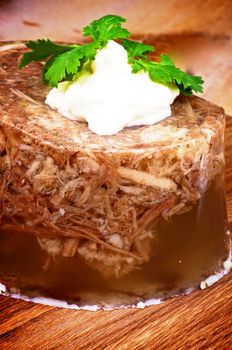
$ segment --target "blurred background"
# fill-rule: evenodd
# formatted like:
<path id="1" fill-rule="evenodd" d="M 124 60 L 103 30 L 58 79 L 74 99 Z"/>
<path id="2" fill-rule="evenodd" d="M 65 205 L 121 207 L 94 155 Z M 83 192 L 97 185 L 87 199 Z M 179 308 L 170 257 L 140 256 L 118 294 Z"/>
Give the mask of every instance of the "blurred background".
<path id="1" fill-rule="evenodd" d="M 223 106 L 228 114 L 232 116 L 232 0 L 181 0 L 120 0 L 116 1 L 110 0 L 93 1 L 92 0 L 0 0 L 0 41 L 37 39 L 42 37 L 60 41 L 76 42 L 80 40 L 82 27 L 91 21 L 107 14 L 118 14 L 127 19 L 126 27 L 139 39 L 156 45 L 157 51 L 167 52 L 174 58 L 177 65 L 195 74 L 203 75 L 205 82 L 205 88 L 203 97 Z"/>

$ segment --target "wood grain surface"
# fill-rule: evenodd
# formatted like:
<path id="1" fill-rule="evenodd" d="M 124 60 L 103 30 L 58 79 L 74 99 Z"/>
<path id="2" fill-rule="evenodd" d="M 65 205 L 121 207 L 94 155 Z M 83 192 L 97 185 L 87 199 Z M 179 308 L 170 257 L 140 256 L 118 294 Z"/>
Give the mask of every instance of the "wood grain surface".
<path id="1" fill-rule="evenodd" d="M 171 299 L 160 305 L 148 307 L 142 310 L 136 309 L 91 312 L 60 309 L 0 296 L 0 350 L 50 349 L 105 350 L 153 350 L 199 349 L 232 350 L 232 272 L 212 287 L 202 291 L 197 291 L 188 296 Z M 160 34 L 158 45 L 175 54 L 186 48 L 186 55 L 189 51 L 188 48 L 197 48 L 189 68 L 205 77 L 206 83 L 205 97 L 224 106 L 228 114 L 232 114 L 232 66 L 231 51 L 232 17 L 232 0 L 181 1 L 173 0 L 168 1 L 132 0 L 117 1 L 109 0 L 98 1 L 88 0 L 84 1 L 38 0 L 0 1 L 0 40 L 15 40 L 37 38 L 43 36 L 61 40 L 76 40 L 80 34 L 80 28 L 90 20 L 110 12 L 122 15 L 128 18 L 128 27 L 133 32 Z M 228 217 L 232 227 L 232 119 L 228 118 L 226 134 L 226 182 Z M 208 31 L 207 35 L 198 33 Z M 177 57 L 182 65 L 181 58 Z"/>
<path id="2" fill-rule="evenodd" d="M 0 0 L 0 23 L 1 27 L 0 36 L 0 41 L 7 40 L 16 40 L 35 39 L 39 36 L 48 37 L 54 40 L 75 41 L 80 34 L 83 26 L 95 19 L 110 13 L 120 15 L 127 18 L 127 27 L 131 32 L 144 33 L 164 34 L 177 33 L 198 31 L 199 32 L 209 32 L 213 34 L 222 33 L 232 35 L 232 4 L 231 0 L 181 0 L 183 1 L 175 0 L 102 0 L 98 1 L 94 0 L 32 0 Z"/>

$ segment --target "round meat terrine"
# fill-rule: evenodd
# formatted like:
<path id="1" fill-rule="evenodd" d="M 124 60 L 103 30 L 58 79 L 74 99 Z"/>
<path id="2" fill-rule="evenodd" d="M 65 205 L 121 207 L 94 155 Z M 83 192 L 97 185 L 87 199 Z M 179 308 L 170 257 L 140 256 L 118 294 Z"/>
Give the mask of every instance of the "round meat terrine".
<path id="1" fill-rule="evenodd" d="M 229 253 L 228 237 L 225 232 L 226 216 L 224 189 L 224 136 L 225 116 L 222 108 L 196 96 L 178 96 L 172 106 L 172 115 L 155 125 L 126 128 L 114 136 L 99 136 L 90 131 L 86 122 L 75 122 L 65 118 L 44 104 L 49 89 L 41 80 L 42 63 L 34 63 L 22 70 L 17 69 L 18 62 L 25 49 L 24 44 L 9 44 L 1 46 L 0 53 L 0 192 L 0 224 L 1 230 L 0 265 L 2 282 L 9 286 L 8 291 L 16 286 L 22 293 L 44 295 L 54 298 L 69 300 L 80 305 L 89 304 L 111 305 L 128 304 L 151 298 L 163 298 L 199 286 L 202 280 L 220 270 Z"/>

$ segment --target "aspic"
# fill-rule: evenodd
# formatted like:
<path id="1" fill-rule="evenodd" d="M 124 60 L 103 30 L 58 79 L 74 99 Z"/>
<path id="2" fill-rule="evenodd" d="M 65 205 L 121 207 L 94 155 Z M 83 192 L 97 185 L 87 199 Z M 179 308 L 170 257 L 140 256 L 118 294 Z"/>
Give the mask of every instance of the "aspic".
<path id="1" fill-rule="evenodd" d="M 41 300 L 54 305 L 99 308 L 113 308 L 156 304 L 172 296 L 189 293 L 195 289 L 208 287 L 229 271 L 231 265 L 224 190 L 224 142 L 225 114 L 222 108 L 192 93 L 202 93 L 203 78 L 180 71 L 167 54 L 154 55 L 155 38 L 148 45 L 130 38 L 130 33 L 122 25 L 126 20 L 118 16 L 108 15 L 92 22 L 83 29 L 84 37 L 80 44 L 63 44 L 44 39 L 22 43 L 3 44 L 0 51 L 0 94 L 3 98 L 0 107 L 0 280 L 6 294 L 36 301 Z"/>

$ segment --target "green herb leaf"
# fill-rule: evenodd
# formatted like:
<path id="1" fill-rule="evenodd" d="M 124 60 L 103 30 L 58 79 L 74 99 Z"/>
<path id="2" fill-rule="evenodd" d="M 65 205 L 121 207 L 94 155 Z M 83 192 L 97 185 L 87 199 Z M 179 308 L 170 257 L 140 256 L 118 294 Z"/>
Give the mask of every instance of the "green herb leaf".
<path id="1" fill-rule="evenodd" d="M 30 63 L 34 61 L 42 61 L 52 56 L 53 58 L 65 52 L 69 51 L 73 49 L 73 46 L 69 45 L 59 45 L 55 44 L 51 41 L 48 38 L 47 40 L 43 39 L 40 39 L 36 41 L 28 41 L 25 46 L 33 51 L 29 52 L 28 52 L 24 54 L 18 66 L 20 69 L 24 67 Z"/>
<path id="2" fill-rule="evenodd" d="M 161 56 L 161 61 L 158 63 L 149 61 L 148 72 L 151 80 L 164 84 L 176 84 L 179 89 L 183 94 L 188 95 L 192 95 L 192 90 L 196 92 L 201 92 L 203 91 L 202 87 L 203 81 L 201 77 L 197 76 L 193 76 L 183 71 L 176 67 L 170 58 L 167 55 L 163 54 Z"/>
<path id="3" fill-rule="evenodd" d="M 119 16 L 113 15 L 108 15 L 92 22 L 88 26 L 84 27 L 83 31 L 83 35 L 86 36 L 90 36 L 93 40 L 97 41 L 102 45 L 106 44 L 109 40 L 115 40 L 119 39 L 126 38 L 130 36 L 130 32 L 128 30 L 121 27 L 121 24 L 126 21 L 125 19 Z"/>
<path id="4" fill-rule="evenodd" d="M 127 39 L 130 34 L 129 30 L 122 28 L 122 24 L 126 20 L 120 16 L 112 15 L 108 15 L 92 22 L 83 29 L 83 35 L 92 37 L 92 43 L 81 45 L 58 45 L 49 40 L 41 39 L 34 41 L 29 41 L 25 44 L 31 51 L 24 54 L 20 62 L 18 67 L 22 68 L 34 61 L 46 61 L 43 72 L 44 80 L 52 86 L 56 86 L 60 81 L 67 80 L 72 80 L 74 75 L 82 71 L 83 67 L 89 62 L 94 60 L 98 50 L 103 48 L 109 40 L 116 40 L 120 39 L 121 43 L 128 53 L 128 62 L 131 64 L 133 73 L 138 73 L 142 71 L 147 72 L 151 80 L 166 85 L 170 85 L 178 87 L 183 94 L 187 95 L 191 95 L 193 91 L 198 92 L 204 91 L 202 87 L 203 81 L 201 77 L 189 75 L 175 66 L 171 59 L 166 55 L 161 55 L 160 62 L 151 61 L 147 55 L 155 49 L 152 46 Z"/>
<path id="5" fill-rule="evenodd" d="M 203 82 L 202 78 L 198 76 L 193 76 L 183 71 L 176 67 L 168 55 L 162 54 L 160 62 L 155 62 L 146 57 L 143 57 L 138 59 L 134 59 L 131 61 L 132 67 L 132 72 L 137 73 L 141 71 L 148 72 L 149 76 L 152 81 L 166 85 L 170 85 L 177 86 L 181 93 L 188 95 L 192 95 L 192 91 L 198 92 L 202 92 L 203 90 L 202 86 Z"/>
<path id="6" fill-rule="evenodd" d="M 150 45 L 146 45 L 142 43 L 134 41 L 128 40 L 129 39 L 126 39 L 122 40 L 122 42 L 123 47 L 127 50 L 128 56 L 128 60 L 130 61 L 136 58 L 141 58 L 145 57 L 145 54 L 147 54 L 152 51 L 154 51 L 154 47 Z"/>
<path id="7" fill-rule="evenodd" d="M 96 53 L 97 46 L 95 42 L 91 42 L 93 43 L 83 45 L 75 48 L 69 51 L 57 56 L 54 61 L 50 62 L 48 67 L 46 67 L 44 77 L 46 81 L 48 81 L 51 86 L 57 86 L 58 82 L 63 80 L 66 77 L 71 77 L 77 73 L 86 61 L 94 58 Z"/>

